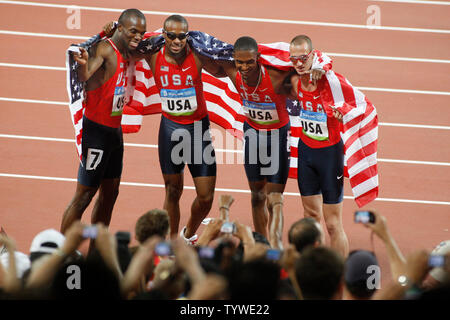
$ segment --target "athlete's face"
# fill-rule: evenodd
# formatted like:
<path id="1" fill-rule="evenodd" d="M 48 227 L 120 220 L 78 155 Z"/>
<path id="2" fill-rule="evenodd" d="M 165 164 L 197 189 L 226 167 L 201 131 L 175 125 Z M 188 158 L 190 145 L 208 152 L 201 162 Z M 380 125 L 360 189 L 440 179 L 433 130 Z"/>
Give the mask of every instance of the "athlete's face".
<path id="1" fill-rule="evenodd" d="M 146 31 L 146 23 L 145 19 L 140 18 L 136 16 L 130 16 L 123 24 L 118 27 L 121 34 L 124 46 L 130 51 L 134 51 L 137 47 L 139 43 L 142 39 L 144 34 Z"/>
<path id="2" fill-rule="evenodd" d="M 243 81 L 246 83 L 251 82 L 255 82 L 258 80 L 260 69 L 258 62 L 259 57 L 259 53 L 252 50 L 253 51 L 235 51 L 233 54 L 235 65 L 238 71 L 241 73 Z"/>
<path id="3" fill-rule="evenodd" d="M 297 73 L 300 74 L 310 70 L 312 65 L 313 60 L 313 56 L 312 51 L 309 47 L 307 42 L 303 42 L 301 45 L 295 44 L 290 44 L 290 58 L 292 62 Z"/>
<path id="4" fill-rule="evenodd" d="M 166 43 L 165 46 L 173 56 L 178 56 L 184 53 L 187 41 L 187 36 L 188 28 L 185 23 L 172 21 L 168 21 L 165 26 L 163 31 L 163 35 Z"/>

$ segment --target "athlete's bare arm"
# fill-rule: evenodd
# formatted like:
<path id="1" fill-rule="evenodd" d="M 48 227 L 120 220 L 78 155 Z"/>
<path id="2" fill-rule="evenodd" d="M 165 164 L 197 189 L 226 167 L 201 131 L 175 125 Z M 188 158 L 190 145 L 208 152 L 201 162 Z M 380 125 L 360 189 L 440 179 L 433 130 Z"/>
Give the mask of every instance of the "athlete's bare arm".
<path id="1" fill-rule="evenodd" d="M 112 47 L 107 43 L 103 41 L 92 47 L 89 52 L 85 49 L 80 47 L 80 54 L 76 53 L 73 53 L 74 60 L 78 63 L 79 66 L 77 70 L 79 80 L 83 82 L 88 82 L 88 88 L 92 82 L 105 82 L 115 73 L 116 65 L 115 59 L 110 59 L 113 55 L 115 58 L 115 53 Z"/>
<path id="2" fill-rule="evenodd" d="M 194 55 L 197 65 L 201 65 L 204 70 L 205 70 L 216 78 L 227 77 L 227 75 L 224 70 L 222 66 L 216 63 L 213 59 L 194 53 Z"/>

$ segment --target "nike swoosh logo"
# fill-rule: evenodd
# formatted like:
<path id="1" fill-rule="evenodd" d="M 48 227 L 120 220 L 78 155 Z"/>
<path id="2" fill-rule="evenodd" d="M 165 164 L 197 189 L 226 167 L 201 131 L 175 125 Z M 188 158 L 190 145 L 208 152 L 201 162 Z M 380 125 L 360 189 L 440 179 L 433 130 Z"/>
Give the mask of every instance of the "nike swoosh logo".
<path id="1" fill-rule="evenodd" d="M 258 90 L 261 92 L 263 92 L 267 90 L 269 88 L 265 88 L 265 89 Z"/>
<path id="2" fill-rule="evenodd" d="M 320 97 L 320 95 L 316 97 L 313 98 L 316 99 Z"/>
<path id="3" fill-rule="evenodd" d="M 188 70 L 189 68 L 190 70 L 190 67 L 186 67 L 188 68 L 182 69 L 182 72 L 184 72 Z"/>
<path id="4" fill-rule="evenodd" d="M 337 178 L 338 180 L 342 178 L 343 176 L 342 174 L 341 176 L 337 176 Z"/>

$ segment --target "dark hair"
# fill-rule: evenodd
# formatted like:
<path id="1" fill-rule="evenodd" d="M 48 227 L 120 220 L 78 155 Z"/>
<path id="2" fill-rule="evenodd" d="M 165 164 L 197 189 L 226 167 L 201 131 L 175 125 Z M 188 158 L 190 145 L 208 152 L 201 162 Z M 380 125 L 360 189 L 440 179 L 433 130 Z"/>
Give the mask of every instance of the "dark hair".
<path id="1" fill-rule="evenodd" d="M 230 298 L 233 300 L 275 300 L 277 296 L 280 279 L 280 266 L 276 263 L 262 259 L 257 259 L 241 264 L 243 265 L 235 265 L 233 269 L 230 273 L 229 280 Z"/>
<path id="2" fill-rule="evenodd" d="M 163 28 L 166 29 L 166 26 L 168 22 L 176 22 L 181 23 L 185 25 L 188 30 L 189 26 L 187 21 L 183 16 L 175 14 L 176 15 L 172 15 L 165 19 L 165 20 L 163 24 Z"/>
<path id="3" fill-rule="evenodd" d="M 239 38 L 238 38 L 234 44 L 234 52 L 239 51 L 253 51 L 258 52 L 258 45 L 255 39 L 252 38 L 248 36 L 244 36 Z"/>
<path id="4" fill-rule="evenodd" d="M 304 35 L 298 35 L 291 40 L 291 44 L 296 45 L 300 45 L 305 42 L 308 44 L 308 47 L 312 52 L 313 48 L 312 41 L 308 36 Z"/>
<path id="5" fill-rule="evenodd" d="M 125 21 L 131 17 L 136 17 L 141 19 L 146 20 L 145 16 L 140 10 L 136 9 L 125 9 L 121 14 L 118 20 L 118 22 L 120 25 L 124 25 Z"/>
<path id="6" fill-rule="evenodd" d="M 166 210 L 154 209 L 149 211 L 144 214 L 138 219 L 136 223 L 135 228 L 136 239 L 141 243 L 142 243 L 149 238 L 155 235 L 159 235 L 160 237 L 165 238 L 168 232 L 169 226 L 169 219 L 168 214 Z"/>
<path id="7" fill-rule="evenodd" d="M 90 255 L 86 260 L 63 264 L 57 272 L 51 287 L 51 298 L 56 299 L 69 300 L 89 300 L 91 301 L 100 299 L 105 300 L 122 300 L 119 280 L 113 271 L 108 267 L 100 256 Z M 69 288 L 68 284 L 70 281 L 69 277 L 72 277 L 76 271 L 72 274 L 67 272 L 69 267 L 76 268 L 72 270 L 79 270 L 80 280 L 80 288 Z"/>
<path id="8" fill-rule="evenodd" d="M 294 222 L 291 226 L 288 232 L 288 239 L 289 243 L 295 245 L 297 251 L 302 252 L 305 248 L 309 246 L 313 246 L 317 241 L 321 242 L 321 235 L 320 231 L 317 227 L 316 222 L 313 218 L 307 217 Z"/>
<path id="9" fill-rule="evenodd" d="M 332 298 L 336 293 L 342 280 L 344 271 L 344 261 L 340 254 L 331 248 L 323 247 L 319 247 L 315 248 L 306 248 L 303 252 L 296 264 L 295 268 L 296 272 L 296 277 L 305 299 L 314 299 L 327 300 Z"/>

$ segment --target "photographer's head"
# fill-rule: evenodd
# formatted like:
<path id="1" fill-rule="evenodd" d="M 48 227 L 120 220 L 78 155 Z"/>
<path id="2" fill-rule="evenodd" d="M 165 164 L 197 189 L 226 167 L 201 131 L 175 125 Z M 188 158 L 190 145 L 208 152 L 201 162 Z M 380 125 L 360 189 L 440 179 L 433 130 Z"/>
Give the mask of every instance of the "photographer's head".
<path id="1" fill-rule="evenodd" d="M 290 244 L 293 244 L 298 252 L 302 252 L 305 248 L 311 246 L 316 247 L 322 244 L 322 230 L 320 224 L 313 218 L 308 217 L 299 220 L 293 223 L 289 230 L 288 235 L 288 240 Z"/>
<path id="2" fill-rule="evenodd" d="M 153 236 L 157 235 L 163 238 L 163 240 L 167 236 L 169 228 L 169 219 L 168 214 L 166 210 L 154 209 L 147 212 L 138 219 L 136 223 L 135 230 L 135 236 L 137 241 L 141 243 Z"/>
<path id="3" fill-rule="evenodd" d="M 421 286 L 425 289 L 431 289 L 439 286 L 443 284 L 450 284 L 450 240 L 446 240 L 441 242 L 435 247 L 431 253 L 429 262 L 436 261 L 442 262 L 438 265 L 434 263 L 429 267 L 433 267 L 423 282 Z"/>
<path id="4" fill-rule="evenodd" d="M 343 290 L 344 261 L 341 255 L 336 251 L 327 247 L 320 246 L 315 248 L 311 247 L 305 249 L 296 263 L 295 268 L 296 278 L 306 300 L 320 300 L 341 299 Z"/>
<path id="5" fill-rule="evenodd" d="M 377 287 L 379 287 L 379 273 L 377 273 L 379 269 L 378 261 L 373 253 L 365 250 L 356 250 L 349 253 L 345 263 L 345 268 L 344 275 L 346 292 L 351 295 L 350 298 L 357 299 L 370 299 L 375 292 Z"/>

